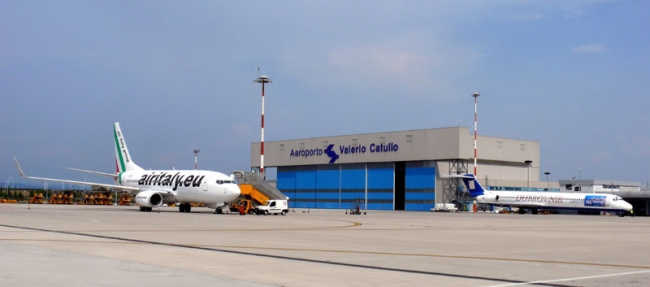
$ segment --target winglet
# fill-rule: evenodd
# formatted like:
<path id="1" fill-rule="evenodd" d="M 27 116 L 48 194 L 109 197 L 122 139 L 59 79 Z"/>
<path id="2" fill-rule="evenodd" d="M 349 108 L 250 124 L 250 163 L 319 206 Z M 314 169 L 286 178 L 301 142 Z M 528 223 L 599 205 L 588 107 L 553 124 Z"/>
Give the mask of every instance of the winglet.
<path id="1" fill-rule="evenodd" d="M 15 156 L 14 159 L 14 160 L 18 170 L 21 177 L 26 178 L 30 178 L 24 174 Z"/>

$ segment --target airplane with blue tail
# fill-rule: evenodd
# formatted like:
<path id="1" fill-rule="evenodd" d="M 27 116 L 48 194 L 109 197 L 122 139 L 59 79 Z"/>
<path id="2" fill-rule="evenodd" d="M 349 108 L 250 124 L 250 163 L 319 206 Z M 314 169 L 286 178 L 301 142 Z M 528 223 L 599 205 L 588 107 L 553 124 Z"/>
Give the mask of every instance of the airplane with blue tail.
<path id="1" fill-rule="evenodd" d="M 632 205 L 624 200 L 619 196 L 613 194 L 593 193 L 572 193 L 550 192 L 499 191 L 495 191 L 485 190 L 472 173 L 464 175 L 451 175 L 452 178 L 461 178 L 471 197 L 475 198 L 477 203 L 481 203 L 505 207 L 518 207 L 521 214 L 526 213 L 526 210 L 531 210 L 531 214 L 537 214 L 540 209 L 546 210 L 551 209 L 582 210 L 617 212 L 623 213 L 632 209 Z"/>

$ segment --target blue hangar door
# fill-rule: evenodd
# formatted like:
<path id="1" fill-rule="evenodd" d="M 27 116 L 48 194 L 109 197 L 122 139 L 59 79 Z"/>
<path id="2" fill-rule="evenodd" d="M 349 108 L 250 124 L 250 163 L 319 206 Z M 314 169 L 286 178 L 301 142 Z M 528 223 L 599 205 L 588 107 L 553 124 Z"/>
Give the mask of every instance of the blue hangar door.
<path id="1" fill-rule="evenodd" d="M 406 162 L 404 172 L 404 210 L 423 211 L 428 211 L 435 205 L 436 163 L 435 161 L 415 161 L 413 162 Z"/>
<path id="2" fill-rule="evenodd" d="M 349 209 L 356 199 L 365 199 L 365 206 L 370 210 L 417 210 L 428 211 L 435 205 L 435 181 L 436 175 L 435 162 L 424 161 L 422 162 L 395 162 L 356 164 L 296 166 L 286 167 L 278 167 L 277 178 L 277 188 L 290 197 L 290 206 L 297 208 Z"/>

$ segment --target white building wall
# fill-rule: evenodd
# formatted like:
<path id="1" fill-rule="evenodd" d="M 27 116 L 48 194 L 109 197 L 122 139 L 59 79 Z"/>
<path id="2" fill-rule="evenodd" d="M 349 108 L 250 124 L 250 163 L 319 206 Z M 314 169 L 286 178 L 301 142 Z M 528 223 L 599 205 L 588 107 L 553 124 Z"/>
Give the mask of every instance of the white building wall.
<path id="1" fill-rule="evenodd" d="M 413 161 L 447 161 L 453 159 L 467 160 L 467 172 L 473 172 L 474 138 L 468 127 L 450 127 L 443 128 L 337 136 L 265 142 L 265 163 L 266 167 L 312 165 L 327 165 L 331 158 L 322 151 L 332 144 L 339 157 L 335 164 L 356 163 Z M 540 143 L 535 141 L 478 135 L 478 158 L 477 177 L 482 180 L 486 177 L 496 179 L 517 181 L 526 183 L 528 175 L 531 188 L 534 182 L 538 182 L 540 178 Z M 383 143 L 396 145 L 400 148 L 395 152 L 370 153 L 370 145 Z M 259 143 L 251 143 L 251 167 L 259 166 L 260 160 L 259 152 L 260 148 Z M 320 155 L 301 157 L 291 156 L 292 151 L 311 150 L 320 149 Z M 340 148 L 345 147 L 354 147 L 361 146 L 366 147 L 366 153 L 342 154 Z M 439 165 L 438 170 L 439 177 L 445 178 L 449 172 L 447 164 Z M 524 161 L 531 159 L 532 163 L 528 169 Z"/>
<path id="2" fill-rule="evenodd" d="M 520 181 L 524 182 L 529 179 L 531 183 L 539 181 L 539 169 L 531 165 L 531 168 L 527 169 L 523 163 L 521 166 L 516 166 L 493 164 L 479 164 L 478 171 L 478 178 L 483 180 L 486 178 L 490 179 L 513 180 Z M 529 178 L 527 177 L 528 173 L 530 174 Z"/>
<path id="3" fill-rule="evenodd" d="M 478 158 L 477 177 L 484 179 L 485 177 L 509 180 L 519 180 L 526 181 L 529 175 L 530 182 L 537 182 L 540 178 L 540 143 L 535 141 L 530 141 L 497 137 L 484 136 L 478 138 Z M 473 158 L 470 158 L 469 171 L 473 171 Z M 532 160 L 530 167 L 527 167 L 526 160 Z M 470 147 L 473 151 L 473 137 L 470 137 L 471 144 Z"/>

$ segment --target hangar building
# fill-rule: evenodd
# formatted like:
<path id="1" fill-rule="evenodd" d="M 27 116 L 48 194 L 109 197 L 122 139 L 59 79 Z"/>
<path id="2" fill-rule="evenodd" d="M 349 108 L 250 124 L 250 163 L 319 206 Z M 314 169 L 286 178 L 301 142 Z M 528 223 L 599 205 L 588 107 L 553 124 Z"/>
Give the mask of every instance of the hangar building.
<path id="1" fill-rule="evenodd" d="M 362 199 L 366 210 L 429 210 L 439 203 L 462 202 L 463 193 L 457 180 L 449 178 L 449 174 L 461 174 L 473 171 L 473 136 L 468 127 L 453 127 L 325 137 L 264 142 L 264 154 L 265 168 L 277 167 L 276 187 L 291 199 L 291 205 L 296 208 L 348 209 L 355 199 Z M 486 136 L 478 136 L 478 161 L 477 176 L 484 187 L 497 190 L 549 190 L 550 183 L 539 181 L 540 143 L 535 141 Z M 260 169 L 260 142 L 251 144 L 251 168 Z M 558 191 L 557 182 L 551 190 Z"/>

